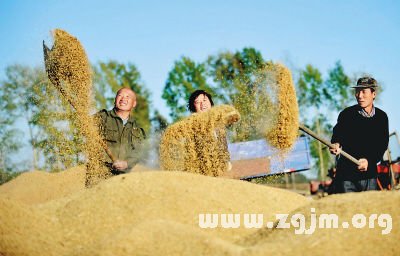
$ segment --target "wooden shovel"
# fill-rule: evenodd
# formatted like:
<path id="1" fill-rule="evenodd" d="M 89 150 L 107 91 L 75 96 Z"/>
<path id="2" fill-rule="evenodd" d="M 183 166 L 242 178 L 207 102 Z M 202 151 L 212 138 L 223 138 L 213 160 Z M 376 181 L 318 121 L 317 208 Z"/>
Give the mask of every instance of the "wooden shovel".
<path id="1" fill-rule="evenodd" d="M 330 148 L 334 148 L 334 145 L 328 141 L 319 136 L 308 128 L 302 124 L 299 124 L 299 129 L 303 131 L 309 135 L 316 139 Z M 355 158 L 349 154 L 342 150 L 341 150 L 340 154 L 342 155 L 354 163 L 358 165 L 359 165 L 359 161 Z"/>

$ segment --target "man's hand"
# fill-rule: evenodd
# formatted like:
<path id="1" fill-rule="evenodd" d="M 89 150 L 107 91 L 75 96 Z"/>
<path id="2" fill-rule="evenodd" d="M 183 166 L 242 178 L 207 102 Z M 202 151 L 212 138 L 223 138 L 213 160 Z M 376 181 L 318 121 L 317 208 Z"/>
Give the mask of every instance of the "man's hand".
<path id="1" fill-rule="evenodd" d="M 335 155 L 339 155 L 341 152 L 341 147 L 339 143 L 334 143 L 332 148 L 330 148 L 330 152 Z"/>
<path id="2" fill-rule="evenodd" d="M 368 165 L 368 160 L 364 158 L 360 158 L 362 159 L 359 159 L 359 162 L 358 169 L 363 172 L 367 171 Z"/>
<path id="3" fill-rule="evenodd" d="M 114 162 L 112 166 L 113 168 L 117 170 L 122 171 L 128 168 L 128 166 L 127 161 L 119 160 L 118 160 Z"/>

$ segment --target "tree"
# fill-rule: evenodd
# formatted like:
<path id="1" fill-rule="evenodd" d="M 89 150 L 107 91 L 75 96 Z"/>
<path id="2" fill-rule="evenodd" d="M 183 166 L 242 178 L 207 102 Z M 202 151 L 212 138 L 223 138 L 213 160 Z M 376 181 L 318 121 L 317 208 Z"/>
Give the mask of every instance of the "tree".
<path id="1" fill-rule="evenodd" d="M 310 116 L 309 112 L 318 112 L 323 102 L 323 98 L 324 92 L 322 75 L 319 70 L 311 65 L 307 65 L 305 69 L 300 71 L 300 76 L 297 82 L 297 94 L 300 113 L 304 123 L 309 125 L 308 117 Z"/>
<path id="2" fill-rule="evenodd" d="M 322 131 L 328 131 L 326 119 L 322 119 L 323 116 L 321 110 L 322 106 L 326 103 L 325 99 L 329 96 L 323 80 L 321 72 L 310 64 L 306 66 L 305 70 L 300 71 L 300 76 L 297 83 L 298 91 L 298 99 L 302 122 L 308 126 L 321 136 L 327 137 L 327 133 L 322 134 Z M 326 156 L 323 152 L 323 146 L 318 140 L 311 140 L 311 155 L 317 160 L 316 163 L 319 169 L 320 178 L 324 179 L 325 175 L 325 171 L 328 163 L 326 160 Z M 309 116 L 315 116 L 310 119 Z"/>
<path id="3" fill-rule="evenodd" d="M 267 66 L 271 64 L 265 62 L 260 52 L 252 48 L 245 48 L 241 51 L 238 51 L 234 53 L 228 52 L 221 53 L 216 56 L 210 56 L 207 61 L 209 68 L 209 73 L 215 84 L 216 92 L 220 97 L 224 103 L 231 104 L 241 113 L 241 119 L 236 128 L 232 137 L 234 141 L 243 141 L 247 140 L 258 139 L 264 136 L 265 131 L 262 127 L 261 123 L 265 122 L 265 118 L 269 115 L 271 96 L 267 88 L 268 84 L 267 78 L 263 72 Z"/>
<path id="4" fill-rule="evenodd" d="M 155 110 L 155 111 L 152 118 L 151 119 L 151 123 L 152 129 L 154 133 L 159 133 L 163 131 L 167 128 L 168 124 L 168 122 L 164 116 L 157 110 Z"/>
<path id="5" fill-rule="evenodd" d="M 188 57 L 183 57 L 174 63 L 174 68 L 169 72 L 167 81 L 163 91 L 162 98 L 166 100 L 168 106 L 171 110 L 170 115 L 173 121 L 175 121 L 184 116 L 187 111 L 187 102 L 192 92 L 199 89 L 205 90 L 212 95 L 215 95 L 215 91 L 211 86 L 207 84 L 207 80 L 206 67 L 204 63 L 196 63 Z"/>
<path id="6" fill-rule="evenodd" d="M 7 112 L 8 112 L 6 107 L 7 101 L 2 100 L 7 96 L 3 94 L 3 90 L 0 90 L 0 185 L 12 179 L 16 175 L 18 170 L 21 170 L 21 163 L 14 163 L 12 159 L 12 155 L 18 151 L 22 146 L 22 142 L 17 138 L 21 138 L 21 131 L 13 127 L 15 122 L 14 121 Z"/>
<path id="7" fill-rule="evenodd" d="M 75 111 L 69 103 L 60 94 L 50 82 L 46 79 L 41 83 L 36 84 L 32 89 L 33 93 L 30 101 L 37 109 L 29 122 L 41 131 L 37 136 L 35 146 L 42 154 L 44 162 L 43 169 L 54 171 L 60 171 L 84 163 L 84 159 L 82 155 L 83 141 L 78 135 L 76 127 L 72 117 Z"/>
<path id="8" fill-rule="evenodd" d="M 13 65 L 6 68 L 6 79 L 1 87 L 2 97 L 7 114 L 14 125 L 16 120 L 22 118 L 25 122 L 29 131 L 29 140 L 32 150 L 33 159 L 32 166 L 35 169 L 61 170 L 70 167 L 79 163 L 79 156 L 80 150 L 76 143 L 77 138 L 74 134 L 75 129 L 73 124 L 69 122 L 68 115 L 72 114 L 71 109 L 68 103 L 64 102 L 54 87 L 48 80 L 43 68 L 18 65 Z"/>
<path id="9" fill-rule="evenodd" d="M 6 102 L 5 107 L 14 121 L 18 118 L 22 118 L 27 124 L 29 131 L 30 143 L 32 148 L 33 160 L 32 165 L 35 170 L 38 166 L 38 160 L 39 158 L 37 150 L 35 146 L 38 133 L 40 133 L 31 122 L 33 116 L 37 109 L 33 103 L 28 99 L 32 99 L 33 92 L 32 88 L 38 83 L 44 81 L 47 77 L 37 74 L 44 74 L 38 68 L 34 69 L 25 66 L 17 65 L 7 66 L 5 73 L 6 73 L 6 79 L 3 83 L 2 90 L 3 100 Z"/>
<path id="10" fill-rule="evenodd" d="M 353 99 L 353 95 L 350 89 L 351 79 L 344 73 L 344 69 L 340 62 L 341 61 L 337 61 L 332 69 L 329 70 L 328 75 L 328 80 L 327 78 L 326 83 L 328 94 L 326 96 L 329 101 L 329 105 L 338 111 L 339 111 L 350 105 L 351 100 Z"/>
<path id="11" fill-rule="evenodd" d="M 209 69 L 209 74 L 218 87 L 217 94 L 222 96 L 225 102 L 232 102 L 239 97 L 240 91 L 245 91 L 250 94 L 254 86 L 255 77 L 254 74 L 265 66 L 265 62 L 260 52 L 252 48 L 245 48 L 241 51 L 238 51 L 234 53 L 228 52 L 230 51 L 220 53 L 216 56 L 209 56 L 207 62 Z"/>
<path id="12" fill-rule="evenodd" d="M 323 137 L 330 138 L 332 130 L 331 117 L 332 110 L 339 111 L 349 104 L 351 98 L 350 81 L 349 77 L 345 74 L 344 69 L 338 60 L 333 68 L 328 71 L 328 78 L 324 81 L 321 72 L 316 68 L 311 65 L 306 65 L 305 69 L 300 71 L 300 75 L 297 84 L 298 101 L 301 115 L 302 122 L 308 126 L 318 134 Z M 333 160 L 328 151 L 328 148 L 323 146 L 320 142 L 313 140 L 311 143 L 311 154 L 320 170 L 320 179 L 326 179 L 326 170 L 333 164 Z"/>
<path id="13" fill-rule="evenodd" d="M 146 132 L 150 132 L 150 93 L 141 80 L 141 77 L 139 72 L 135 65 L 129 63 L 125 65 L 114 61 L 109 61 L 107 62 L 99 62 L 97 66 L 94 67 L 95 74 L 94 85 L 94 90 L 96 105 L 98 109 L 106 108 L 108 109 L 112 107 L 114 103 L 115 94 L 121 87 L 129 87 L 136 93 L 137 99 L 137 105 L 134 111 L 135 118 L 139 126 L 143 128 Z"/>

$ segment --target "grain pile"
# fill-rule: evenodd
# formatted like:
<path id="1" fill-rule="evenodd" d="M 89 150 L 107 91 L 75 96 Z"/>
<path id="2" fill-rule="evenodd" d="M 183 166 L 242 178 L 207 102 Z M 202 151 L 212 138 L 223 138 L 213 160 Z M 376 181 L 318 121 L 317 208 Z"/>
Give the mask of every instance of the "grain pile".
<path id="1" fill-rule="evenodd" d="M 30 205 L 44 203 L 55 199 L 62 198 L 75 193 L 85 188 L 85 167 L 75 167 L 65 171 L 54 173 L 50 173 L 42 171 L 35 171 L 23 173 L 16 178 L 1 186 L 0 187 L 0 192 L 3 196 L 23 203 L 30 204 Z"/>
<path id="2" fill-rule="evenodd" d="M 62 30 L 56 29 L 53 34 L 54 36 L 54 45 L 50 51 L 46 46 L 44 49 L 46 71 L 51 82 L 58 89 L 61 94 L 75 109 L 75 113 L 71 116 L 69 121 L 77 128 L 78 134 L 82 141 L 81 144 L 82 149 L 87 159 L 87 170 L 86 185 L 89 187 L 112 175 L 108 169 L 103 166 L 104 159 L 104 154 L 102 148 L 105 145 L 99 133 L 97 124 L 100 121 L 88 115 L 93 104 L 91 96 L 92 82 L 91 78 L 92 74 L 90 64 L 83 48 L 78 39 L 74 37 Z"/>
<path id="3" fill-rule="evenodd" d="M 5 199 L 0 196 L 0 255 L 55 255 L 67 255 L 62 243 L 61 227 L 51 217 L 43 214 L 36 208 L 13 201 Z"/>
<path id="4" fill-rule="evenodd" d="M 222 105 L 211 108 L 210 111 L 194 114 L 168 127 L 163 135 L 160 145 L 160 165 L 162 169 L 173 171 L 183 171 L 201 174 L 211 176 L 220 176 L 228 169 L 229 153 L 227 147 L 226 134 L 225 127 L 239 120 L 239 114 L 234 107 L 226 105 Z"/>
<path id="5" fill-rule="evenodd" d="M 280 64 L 271 64 L 266 67 L 267 71 L 274 75 L 275 86 L 277 90 L 276 92 L 277 108 L 278 110 L 276 124 L 273 128 L 266 131 L 266 138 L 269 144 L 280 150 L 285 151 L 290 150 L 298 136 L 298 131 L 299 123 L 298 119 L 299 113 L 295 89 L 292 79 L 291 73 L 288 68 Z"/>
<path id="6" fill-rule="evenodd" d="M 289 211 L 308 202 L 304 197 L 290 192 L 235 180 L 216 178 L 181 172 L 148 171 L 116 176 L 89 189 L 81 190 L 64 198 L 54 199 L 37 207 L 27 205 L 23 210 L 27 222 L 45 215 L 47 225 L 43 232 L 50 230 L 49 237 L 40 237 L 55 245 L 53 251 L 60 250 L 58 255 L 99 255 L 104 250 L 112 254 L 113 251 L 130 252 L 136 254 L 141 254 L 145 252 L 161 254 L 164 250 L 177 251 L 185 250 L 195 252 L 214 250 L 218 253 L 220 247 L 225 246 L 228 251 L 236 247 L 232 243 L 239 238 L 249 235 L 254 231 L 246 228 L 232 229 L 201 229 L 198 225 L 198 217 L 200 213 L 244 213 L 248 212 L 264 213 L 270 217 L 272 212 Z M 23 250 L 25 241 L 29 241 L 33 231 L 26 232 L 20 229 L 17 222 L 13 222 L 15 231 L 8 234 L 9 240 L 18 241 L 18 246 Z M 0 252 L 11 250 L 9 242 L 0 240 Z M 11 207 L 2 208 L 0 210 L 1 216 L 9 216 L 1 220 L 6 222 L 13 216 L 2 213 Z M 55 246 L 61 243 L 68 249 L 67 253 L 63 254 L 61 248 Z M 31 228 L 39 233 L 41 223 Z M 182 242 L 171 246 L 171 240 Z M 0 225 L 0 233 L 4 231 L 2 225 Z M 48 185 L 49 190 L 57 188 Z M 29 255 L 41 255 L 36 252 Z M 7 195 L 6 191 L 0 198 Z M 20 185 L 16 181 L 15 186 Z"/>
<path id="7" fill-rule="evenodd" d="M 251 235 L 242 241 L 242 245 L 250 247 L 246 250 L 247 255 L 261 255 L 268 251 L 279 252 L 278 255 L 289 255 L 326 254 L 326 252 L 335 255 L 399 255 L 398 239 L 400 236 L 400 210 L 398 206 L 400 195 L 399 191 L 388 191 L 384 192 L 372 191 L 368 192 L 343 194 L 330 196 L 321 200 L 314 201 L 308 205 L 303 206 L 295 210 L 291 215 L 295 213 L 302 213 L 305 217 L 305 227 L 309 230 L 311 223 L 311 208 L 315 208 L 314 212 L 317 217 L 317 227 L 313 233 L 309 235 L 296 235 L 293 227 L 286 229 L 262 230 Z M 318 219 L 321 214 L 338 214 L 339 228 L 318 228 L 319 224 Z M 352 218 L 358 214 L 364 216 L 366 222 L 364 228 L 355 228 L 352 224 Z M 390 215 L 392 227 L 389 234 L 381 234 L 384 230 L 388 231 L 389 222 L 382 221 L 380 227 L 377 219 L 374 214 L 378 217 L 382 214 L 386 214 Z M 342 222 L 349 222 L 349 228 L 342 228 Z M 358 223 L 362 223 L 362 219 L 360 216 Z"/>
<path id="8" fill-rule="evenodd" d="M 24 174 L 0 193 L 0 254 L 6 255 L 177 255 L 303 255 L 307 253 L 318 254 L 328 251 L 333 255 L 346 253 L 354 255 L 378 254 L 397 255 L 400 226 L 399 222 L 400 210 L 396 204 L 400 199 L 400 192 L 375 192 L 357 193 L 331 196 L 317 201 L 312 201 L 292 192 L 231 179 L 217 178 L 182 172 L 147 171 L 115 176 L 89 189 L 80 189 L 76 192 L 38 204 L 22 204 L 15 193 L 23 184 Z M 317 214 L 328 213 L 335 213 L 343 220 L 349 221 L 354 214 L 361 213 L 365 215 L 387 213 L 393 217 L 393 228 L 388 235 L 381 235 L 382 228 L 316 229 L 312 235 L 295 235 L 293 227 L 289 229 L 245 228 L 228 228 L 202 229 L 198 226 L 200 213 L 232 214 L 259 213 L 264 214 L 264 220 L 273 220 L 276 213 L 304 213 L 308 228 L 312 207 Z M 57 189 L 50 184 L 46 184 L 49 190 Z M 67 178 L 57 174 L 50 174 L 62 179 Z M 31 194 L 44 192 L 31 190 Z M 13 194 L 8 193 L 14 185 Z M 51 184 L 57 185 L 54 179 Z"/>

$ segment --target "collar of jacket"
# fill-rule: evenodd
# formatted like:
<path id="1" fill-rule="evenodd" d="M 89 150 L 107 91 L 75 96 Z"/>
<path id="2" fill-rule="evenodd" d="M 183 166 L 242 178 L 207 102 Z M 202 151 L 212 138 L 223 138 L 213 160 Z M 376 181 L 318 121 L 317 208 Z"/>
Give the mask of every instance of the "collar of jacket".
<path id="1" fill-rule="evenodd" d="M 364 117 L 369 118 L 373 117 L 375 114 L 375 108 L 373 104 L 372 108 L 371 113 L 369 114 L 362 108 L 358 105 L 358 113 Z"/>
<path id="2" fill-rule="evenodd" d="M 122 122 L 122 118 L 121 117 L 117 115 L 116 110 L 114 107 L 112 111 L 110 111 L 110 115 L 114 118 L 118 118 L 121 119 Z M 131 112 L 128 119 L 127 123 L 129 123 L 136 124 L 135 120 L 132 114 L 131 113 L 133 112 Z"/>

